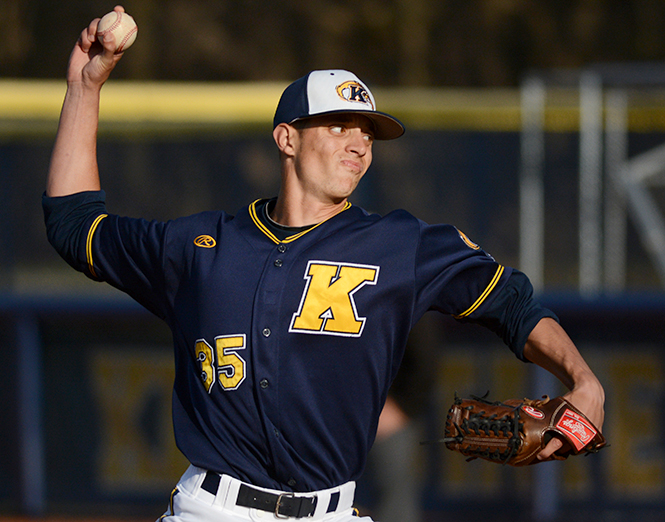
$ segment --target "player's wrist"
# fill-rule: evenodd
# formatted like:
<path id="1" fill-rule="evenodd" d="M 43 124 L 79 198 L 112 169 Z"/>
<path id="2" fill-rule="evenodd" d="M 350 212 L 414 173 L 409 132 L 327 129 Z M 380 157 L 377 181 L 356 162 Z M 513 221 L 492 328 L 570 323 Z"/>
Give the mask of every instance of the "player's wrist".
<path id="1" fill-rule="evenodd" d="M 567 396 L 568 400 L 579 409 L 582 411 L 594 422 L 598 429 L 601 429 L 604 422 L 604 414 L 605 392 L 603 386 L 593 373 L 577 381 L 571 391 Z"/>
<path id="2" fill-rule="evenodd" d="M 65 99 L 65 105 L 74 105 L 81 109 L 85 110 L 85 107 L 90 107 L 96 114 L 99 107 L 101 95 L 101 85 L 97 86 L 81 80 L 76 81 L 68 81 Z"/>
<path id="3" fill-rule="evenodd" d="M 573 385 L 571 389 L 575 394 L 598 397 L 604 400 L 605 394 L 603 386 L 595 374 L 589 369 L 587 370 L 581 371 L 574 375 L 573 380 Z"/>

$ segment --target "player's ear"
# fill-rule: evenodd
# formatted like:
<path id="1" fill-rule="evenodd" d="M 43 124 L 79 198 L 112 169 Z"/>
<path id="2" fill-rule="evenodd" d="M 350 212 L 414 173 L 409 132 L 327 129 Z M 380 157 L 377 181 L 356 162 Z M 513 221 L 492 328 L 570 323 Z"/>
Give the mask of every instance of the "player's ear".
<path id="1" fill-rule="evenodd" d="M 274 128 L 273 137 L 277 146 L 281 152 L 289 156 L 293 155 L 295 149 L 294 144 L 297 137 L 297 131 L 293 126 L 283 123 L 281 123 Z"/>

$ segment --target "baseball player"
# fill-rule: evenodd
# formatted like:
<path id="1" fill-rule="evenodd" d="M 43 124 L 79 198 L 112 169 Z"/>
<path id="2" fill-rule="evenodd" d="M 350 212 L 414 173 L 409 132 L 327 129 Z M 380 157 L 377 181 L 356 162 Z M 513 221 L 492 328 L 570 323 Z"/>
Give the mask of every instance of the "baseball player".
<path id="1" fill-rule="evenodd" d="M 373 140 L 395 139 L 405 131 L 396 118 L 377 111 L 372 93 L 353 73 L 341 70 L 314 71 L 291 84 L 283 93 L 274 116 L 274 139 L 280 154 L 281 186 L 277 197 L 254 201 L 234 214 L 212 210 L 162 223 L 118 216 L 106 210 L 95 157 L 100 89 L 123 54 L 114 54 L 113 40 L 95 41 L 97 18 L 82 32 L 69 60 L 66 92 L 43 200 L 48 239 L 67 262 L 96 281 L 104 281 L 122 290 L 165 321 L 172 330 L 176 369 L 172 408 L 177 445 L 191 464 L 173 491 L 164 521 L 236 521 L 310 518 L 340 522 L 353 520 L 354 481 L 361 475 L 387 392 L 400 364 L 410 328 L 430 309 L 495 330 L 519 358 L 551 370 L 571 390 L 566 396 L 602 427 L 604 395 L 602 386 L 550 312 L 532 301 L 528 277 L 497 262 L 452 225 L 428 225 L 402 210 L 383 216 L 368 213 L 347 200 L 371 164 Z M 542 452 L 545 457 L 558 450 L 561 442 L 554 438 Z"/>

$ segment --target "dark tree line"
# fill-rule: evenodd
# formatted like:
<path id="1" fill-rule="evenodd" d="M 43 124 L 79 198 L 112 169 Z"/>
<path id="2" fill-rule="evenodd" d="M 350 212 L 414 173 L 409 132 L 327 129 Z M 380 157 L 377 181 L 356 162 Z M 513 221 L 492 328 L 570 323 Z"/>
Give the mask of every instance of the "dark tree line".
<path id="1" fill-rule="evenodd" d="M 661 0 L 159 0 L 127 0 L 123 5 L 137 20 L 140 31 L 130 59 L 124 60 L 115 76 L 133 79 L 227 81 L 292 79 L 313 68 L 349 68 L 376 84 L 440 86 L 516 86 L 523 72 L 532 68 L 581 67 L 594 62 L 623 61 L 659 61 L 665 59 L 665 3 Z M 0 77 L 62 78 L 70 48 L 89 19 L 111 10 L 115 2 L 97 0 L 0 0 Z"/>

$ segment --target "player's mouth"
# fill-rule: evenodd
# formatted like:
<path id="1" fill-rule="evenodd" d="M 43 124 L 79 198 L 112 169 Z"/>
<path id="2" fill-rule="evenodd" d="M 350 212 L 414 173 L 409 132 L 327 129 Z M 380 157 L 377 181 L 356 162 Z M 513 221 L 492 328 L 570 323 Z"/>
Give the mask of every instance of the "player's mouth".
<path id="1" fill-rule="evenodd" d="M 354 160 L 348 159 L 343 159 L 342 161 L 341 159 L 341 164 L 347 168 L 358 173 L 362 173 L 364 168 L 364 166 L 362 162 Z"/>

